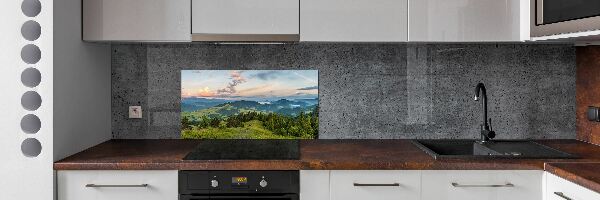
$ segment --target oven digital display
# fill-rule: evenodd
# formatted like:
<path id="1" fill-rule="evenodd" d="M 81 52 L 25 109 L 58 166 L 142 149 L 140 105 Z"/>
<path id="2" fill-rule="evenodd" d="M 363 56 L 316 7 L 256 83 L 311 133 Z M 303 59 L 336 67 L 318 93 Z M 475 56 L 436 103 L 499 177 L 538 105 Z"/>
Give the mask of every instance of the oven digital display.
<path id="1" fill-rule="evenodd" d="M 232 177 L 232 184 L 237 185 L 247 185 L 248 181 L 248 178 L 246 177 Z"/>

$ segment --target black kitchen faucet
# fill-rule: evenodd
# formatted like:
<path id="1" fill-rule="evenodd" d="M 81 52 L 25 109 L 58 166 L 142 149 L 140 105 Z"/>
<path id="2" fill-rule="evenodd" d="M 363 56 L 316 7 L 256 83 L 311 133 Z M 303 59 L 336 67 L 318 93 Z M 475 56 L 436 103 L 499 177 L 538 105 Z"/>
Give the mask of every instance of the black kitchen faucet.
<path id="1" fill-rule="evenodd" d="M 475 92 L 474 100 L 477 101 L 482 98 L 483 116 L 483 124 L 481 124 L 481 141 L 482 143 L 487 142 L 495 137 L 495 133 L 492 129 L 491 124 L 491 118 L 489 118 L 489 123 L 488 125 L 487 108 L 487 98 L 486 89 L 483 83 L 478 83 L 476 87 Z M 480 93 L 481 91 L 481 95 L 480 97 Z"/>

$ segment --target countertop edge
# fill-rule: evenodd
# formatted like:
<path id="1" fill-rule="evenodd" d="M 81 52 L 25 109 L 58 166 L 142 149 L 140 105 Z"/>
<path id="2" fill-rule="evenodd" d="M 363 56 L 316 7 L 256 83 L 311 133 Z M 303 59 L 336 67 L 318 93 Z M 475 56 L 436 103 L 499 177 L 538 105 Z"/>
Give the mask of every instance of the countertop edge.
<path id="1" fill-rule="evenodd" d="M 600 193 L 600 183 L 593 180 L 590 180 L 579 174 L 571 171 L 567 170 L 555 165 L 562 164 L 571 164 L 575 165 L 580 164 L 591 164 L 598 165 L 600 168 L 600 163 L 581 163 L 559 162 L 552 162 L 550 163 L 545 163 L 544 170 L 545 171 L 564 179 L 571 182 L 591 190 Z"/>

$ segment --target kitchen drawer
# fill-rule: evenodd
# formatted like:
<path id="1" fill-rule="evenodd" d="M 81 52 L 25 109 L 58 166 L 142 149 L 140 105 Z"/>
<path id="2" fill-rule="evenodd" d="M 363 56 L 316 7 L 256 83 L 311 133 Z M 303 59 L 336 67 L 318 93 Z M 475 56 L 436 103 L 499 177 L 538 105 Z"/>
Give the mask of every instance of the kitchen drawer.
<path id="1" fill-rule="evenodd" d="M 383 171 L 376 170 L 362 171 L 358 170 L 344 171 L 335 170 L 330 172 L 330 190 L 331 200 L 367 200 L 416 200 L 420 199 L 420 171 L 396 171 L 398 170 Z"/>
<path id="2" fill-rule="evenodd" d="M 546 180 L 545 199 L 546 200 L 600 200 L 600 194 L 595 192 L 576 184 L 559 177 L 553 174 L 546 172 L 545 176 Z"/>
<path id="3" fill-rule="evenodd" d="M 457 170 L 442 170 L 438 171 L 422 171 L 422 200 L 542 200 L 542 183 L 543 171 L 529 170 L 471 170 L 467 171 Z"/>
<path id="4" fill-rule="evenodd" d="M 178 200 L 178 176 L 177 171 L 130 171 L 124 170 L 104 171 L 71 170 L 57 171 L 57 190 L 58 200 L 130 200 L 134 199 L 147 200 Z M 94 184 L 99 187 L 89 187 L 88 184 Z M 147 184 L 147 187 L 139 187 L 143 184 Z"/>
<path id="5" fill-rule="evenodd" d="M 329 188 L 330 182 L 330 170 L 300 170 L 300 200 L 329 200 L 330 196 L 330 192 Z"/>

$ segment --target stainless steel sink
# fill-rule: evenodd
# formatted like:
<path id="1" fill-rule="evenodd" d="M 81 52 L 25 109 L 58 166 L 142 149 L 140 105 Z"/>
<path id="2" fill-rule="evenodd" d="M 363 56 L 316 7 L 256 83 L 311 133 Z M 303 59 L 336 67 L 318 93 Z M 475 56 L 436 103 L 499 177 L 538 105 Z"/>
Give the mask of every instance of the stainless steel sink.
<path id="1" fill-rule="evenodd" d="M 527 159 L 564 159 L 577 158 L 577 157 L 568 153 L 561 151 L 552 148 L 532 141 L 520 140 L 496 140 L 483 143 L 473 140 L 414 140 L 411 142 L 436 159 L 451 159 L 455 158 L 468 159 L 504 158 Z"/>

